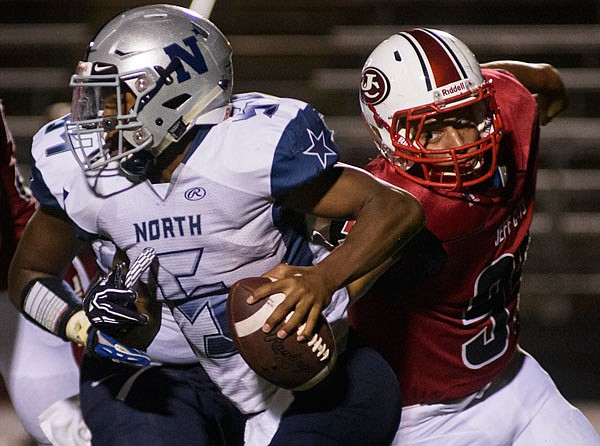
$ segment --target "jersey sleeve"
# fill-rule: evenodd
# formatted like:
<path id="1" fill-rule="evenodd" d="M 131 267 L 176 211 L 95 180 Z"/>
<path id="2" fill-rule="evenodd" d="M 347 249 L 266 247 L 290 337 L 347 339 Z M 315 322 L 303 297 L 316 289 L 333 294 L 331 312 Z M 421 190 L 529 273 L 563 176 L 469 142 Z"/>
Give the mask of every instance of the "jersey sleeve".
<path id="1" fill-rule="evenodd" d="M 510 148 L 515 164 L 515 170 L 530 170 L 537 157 L 539 138 L 539 127 L 537 113 L 537 104 L 531 92 L 512 74 L 505 70 L 483 69 L 482 72 L 485 77 L 492 80 L 496 89 L 496 100 L 500 109 L 503 125 L 503 138 L 501 144 L 501 152 Z"/>
<path id="2" fill-rule="evenodd" d="M 333 140 L 332 133 L 327 127 L 320 113 L 310 105 L 306 104 L 289 123 L 284 130 L 275 149 L 271 173 L 271 193 L 274 198 L 281 198 L 288 192 L 299 186 L 309 183 L 324 171 L 339 161 L 339 152 Z"/>
<path id="3" fill-rule="evenodd" d="M 30 186 L 33 195 L 41 206 L 48 207 L 65 213 L 76 225 L 78 236 L 83 239 L 90 239 L 96 237 L 95 224 L 95 216 L 99 201 L 94 196 L 87 186 L 85 176 L 70 150 L 64 136 L 64 128 L 65 118 L 60 118 L 45 125 L 34 136 L 32 146 L 32 176 Z M 71 194 L 75 194 L 71 199 L 71 205 L 67 207 L 67 200 Z M 85 208 L 85 213 L 78 210 L 80 208 Z M 74 206 L 75 201 L 78 205 Z"/>
<path id="4" fill-rule="evenodd" d="M 62 137 L 62 126 L 65 121 L 57 120 L 44 126 L 34 135 L 32 147 L 32 175 L 30 187 L 35 198 L 42 206 L 50 207 L 63 210 L 64 201 L 63 201 L 61 184 L 64 177 L 58 168 L 58 164 L 53 162 L 56 157 L 65 158 L 61 154 L 66 154 L 69 150 L 66 143 Z"/>
<path id="5" fill-rule="evenodd" d="M 281 98 L 258 93 L 246 93 L 233 96 L 233 116 L 211 129 L 199 145 L 192 147 L 193 152 L 185 163 L 191 168 L 201 170 L 204 176 L 237 189 L 269 201 L 277 201 L 298 186 L 309 183 L 325 170 L 339 161 L 339 154 L 331 134 L 318 111 L 305 102 L 288 98 Z"/>

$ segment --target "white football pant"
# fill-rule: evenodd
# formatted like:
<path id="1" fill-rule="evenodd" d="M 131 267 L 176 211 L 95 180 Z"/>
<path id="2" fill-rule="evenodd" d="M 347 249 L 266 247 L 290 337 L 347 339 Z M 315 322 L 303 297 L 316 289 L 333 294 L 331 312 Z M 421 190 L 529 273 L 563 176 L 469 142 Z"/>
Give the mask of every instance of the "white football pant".
<path id="1" fill-rule="evenodd" d="M 392 446 L 538 446 L 600 446 L 600 437 L 586 417 L 563 397 L 550 377 L 535 359 L 524 352 L 518 352 L 519 359 L 524 359 L 523 365 L 514 378 L 504 386 L 494 391 L 494 383 L 477 393 L 449 404 L 414 405 L 403 408 L 401 424 Z"/>
<path id="2" fill-rule="evenodd" d="M 66 342 L 34 325 L 19 314 L 8 299 L 7 292 L 3 291 L 0 296 L 0 370 L 16 413 L 26 431 L 41 445 L 51 444 L 41 430 L 38 419 L 41 413 L 54 403 L 79 393 L 79 370 L 73 355 L 71 344 Z"/>

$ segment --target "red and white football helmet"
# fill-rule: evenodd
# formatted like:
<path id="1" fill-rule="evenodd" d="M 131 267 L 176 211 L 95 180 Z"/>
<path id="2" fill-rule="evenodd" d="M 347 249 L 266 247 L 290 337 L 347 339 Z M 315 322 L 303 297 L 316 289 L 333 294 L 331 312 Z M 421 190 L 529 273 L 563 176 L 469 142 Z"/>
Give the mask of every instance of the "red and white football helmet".
<path id="1" fill-rule="evenodd" d="M 421 185 L 458 191 L 482 182 L 491 177 L 496 169 L 502 125 L 499 111 L 494 96 L 495 91 L 491 81 L 484 81 L 479 64 L 472 52 L 463 42 L 446 32 L 430 29 L 415 29 L 396 34 L 379 44 L 367 59 L 363 67 L 360 92 L 360 105 L 363 119 L 371 132 L 381 154 L 394 165 L 398 173 Z M 429 150 L 419 142 L 425 121 L 434 117 L 461 109 L 467 107 L 477 108 L 479 139 L 472 143 L 441 150 Z"/>

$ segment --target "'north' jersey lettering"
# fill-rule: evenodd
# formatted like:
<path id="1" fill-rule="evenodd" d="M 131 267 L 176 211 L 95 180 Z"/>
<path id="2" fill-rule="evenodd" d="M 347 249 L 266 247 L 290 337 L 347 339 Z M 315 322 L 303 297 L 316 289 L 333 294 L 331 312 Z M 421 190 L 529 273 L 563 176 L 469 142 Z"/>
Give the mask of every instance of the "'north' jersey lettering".
<path id="1" fill-rule="evenodd" d="M 134 223 L 136 243 L 146 242 L 163 238 L 170 238 L 201 235 L 201 217 L 198 213 L 197 215 L 184 216 L 166 217 L 159 219 L 154 219 L 139 223 Z"/>

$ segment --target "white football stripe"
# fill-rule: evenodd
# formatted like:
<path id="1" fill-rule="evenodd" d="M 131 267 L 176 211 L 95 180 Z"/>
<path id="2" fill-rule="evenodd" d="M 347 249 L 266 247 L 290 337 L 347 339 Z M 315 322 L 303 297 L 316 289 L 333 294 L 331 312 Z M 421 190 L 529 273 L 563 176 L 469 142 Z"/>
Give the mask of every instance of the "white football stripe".
<path id="1" fill-rule="evenodd" d="M 334 357 L 329 364 L 325 367 L 311 379 L 305 383 L 299 386 L 292 389 L 294 391 L 304 391 L 309 389 L 313 387 L 323 380 L 324 378 L 328 376 L 331 371 L 334 367 L 336 358 Z"/>
<path id="2" fill-rule="evenodd" d="M 267 319 L 278 305 L 286 298 L 285 294 L 281 293 L 276 293 L 278 294 L 271 295 L 260 309 L 255 313 L 249 317 L 241 321 L 235 323 L 235 329 L 238 337 L 243 337 L 251 334 L 261 329 Z"/>

